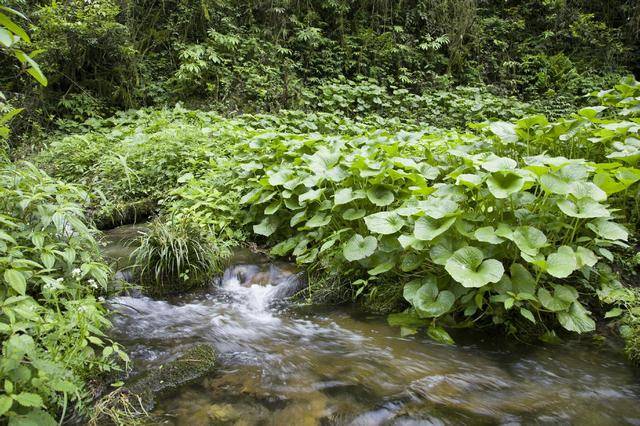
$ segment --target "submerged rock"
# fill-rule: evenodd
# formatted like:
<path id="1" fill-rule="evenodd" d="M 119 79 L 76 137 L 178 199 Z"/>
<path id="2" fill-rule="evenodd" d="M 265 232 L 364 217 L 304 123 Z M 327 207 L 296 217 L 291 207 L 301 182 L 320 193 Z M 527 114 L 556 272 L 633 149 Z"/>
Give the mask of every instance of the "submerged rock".
<path id="1" fill-rule="evenodd" d="M 204 344 L 191 348 L 175 360 L 162 365 L 157 368 L 148 371 L 135 378 L 123 388 L 123 392 L 126 392 L 137 395 L 140 399 L 145 410 L 150 410 L 154 407 L 156 397 L 161 394 L 197 380 L 214 370 L 216 366 L 216 353 L 212 346 Z"/>

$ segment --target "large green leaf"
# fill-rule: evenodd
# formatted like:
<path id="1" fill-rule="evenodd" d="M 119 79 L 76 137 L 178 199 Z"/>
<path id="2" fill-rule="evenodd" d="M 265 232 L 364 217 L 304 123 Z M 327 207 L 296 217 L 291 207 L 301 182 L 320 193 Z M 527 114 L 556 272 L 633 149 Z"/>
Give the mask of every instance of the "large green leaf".
<path id="1" fill-rule="evenodd" d="M 258 224 L 253 226 L 253 231 L 257 234 L 265 236 L 271 236 L 277 229 L 279 225 L 279 218 L 272 216 L 267 216 Z"/>
<path id="2" fill-rule="evenodd" d="M 310 190 L 299 196 L 299 201 L 300 203 L 304 203 L 308 201 L 314 201 L 319 200 L 323 193 L 324 193 L 324 189 L 323 188 L 319 188 L 314 190 Z"/>
<path id="3" fill-rule="evenodd" d="M 479 228 L 474 232 L 474 236 L 478 241 L 485 242 L 493 244 L 499 244 L 505 241 L 504 239 L 497 235 L 493 226 L 489 226 Z"/>
<path id="4" fill-rule="evenodd" d="M 437 244 L 433 245 L 430 250 L 429 254 L 431 259 L 435 264 L 444 266 L 448 260 L 453 254 L 459 246 L 457 248 L 453 240 L 446 238 L 446 236 L 438 240 Z"/>
<path id="5" fill-rule="evenodd" d="M 371 232 L 382 234 L 384 235 L 393 234 L 399 231 L 404 226 L 404 221 L 396 212 L 380 212 L 365 217 L 364 220 L 367 227 Z"/>
<path id="6" fill-rule="evenodd" d="M 497 198 L 500 199 L 508 198 L 509 196 L 518 192 L 523 188 L 525 180 L 520 174 L 508 171 L 502 172 L 495 172 L 488 178 L 486 182 L 490 192 Z"/>
<path id="7" fill-rule="evenodd" d="M 7 269 L 4 273 L 4 278 L 5 282 L 19 294 L 24 296 L 26 292 L 26 281 L 25 277 L 22 272 L 14 269 Z"/>
<path id="8" fill-rule="evenodd" d="M 426 325 L 426 321 L 418 316 L 413 309 L 398 313 L 388 315 L 387 320 L 390 326 L 396 326 L 414 328 L 418 328 Z"/>
<path id="9" fill-rule="evenodd" d="M 545 246 L 547 242 L 547 239 L 543 232 L 536 228 L 531 226 L 518 226 L 513 234 L 513 241 L 521 251 L 531 256 L 537 255 L 539 249 Z"/>
<path id="10" fill-rule="evenodd" d="M 424 241 L 430 241 L 446 231 L 451 227 L 456 220 L 456 218 L 454 217 L 437 220 L 438 219 L 432 219 L 424 216 L 415 221 L 414 236 L 418 239 Z"/>
<path id="11" fill-rule="evenodd" d="M 441 343 L 449 345 L 454 345 L 455 343 L 451 336 L 441 327 L 432 325 L 427 329 L 427 334 L 434 340 Z"/>
<path id="12" fill-rule="evenodd" d="M 535 294 L 536 282 L 531 274 L 524 266 L 519 263 L 515 263 L 510 266 L 511 283 L 512 281 L 513 290 L 516 294 L 520 293 Z"/>
<path id="13" fill-rule="evenodd" d="M 455 214 L 458 210 L 458 203 L 452 200 L 445 198 L 431 197 L 428 199 L 418 203 L 419 211 L 423 212 L 425 216 L 435 219 L 439 219 Z"/>
<path id="14" fill-rule="evenodd" d="M 405 299 L 413 305 L 416 303 L 418 298 L 434 301 L 438 293 L 438 286 L 436 277 L 428 273 L 426 276 L 412 281 L 406 284 L 403 290 L 403 295 Z"/>
<path id="15" fill-rule="evenodd" d="M 517 142 L 518 138 L 516 131 L 516 126 L 512 123 L 501 121 L 496 121 L 489 124 L 489 129 L 505 143 L 513 143 Z"/>
<path id="16" fill-rule="evenodd" d="M 572 248 L 568 246 L 562 246 L 558 248 L 557 252 L 550 254 L 547 258 L 547 272 L 551 275 L 557 278 L 566 278 L 578 268 L 576 256 Z"/>
<path id="17" fill-rule="evenodd" d="M 559 312 L 567 310 L 570 307 L 571 303 L 559 297 L 552 295 L 547 289 L 540 287 L 537 294 L 539 300 L 543 307 L 553 312 Z"/>
<path id="18" fill-rule="evenodd" d="M 605 218 L 610 216 L 610 213 L 605 206 L 590 198 L 583 198 L 576 201 L 572 201 L 568 199 L 564 199 L 557 202 L 557 204 L 561 211 L 568 216 L 579 218 Z"/>
<path id="19" fill-rule="evenodd" d="M 348 240 L 343 249 L 343 256 L 349 261 L 357 261 L 371 256 L 375 251 L 377 247 L 377 239 L 372 236 L 363 237 L 357 233 Z"/>
<path id="20" fill-rule="evenodd" d="M 598 259 L 594 252 L 584 247 L 580 246 L 576 249 L 575 256 L 576 254 L 577 266 L 578 269 L 584 266 L 593 267 L 597 263 Z"/>
<path id="21" fill-rule="evenodd" d="M 606 192 L 599 188 L 598 186 L 591 182 L 581 181 L 577 181 L 570 184 L 568 193 L 572 195 L 577 199 L 586 198 L 590 198 L 598 202 L 607 200 L 607 196 Z"/>
<path id="22" fill-rule="evenodd" d="M 335 192 L 334 199 L 334 205 L 341 205 L 346 204 L 356 199 L 364 198 L 364 194 L 359 191 L 355 191 L 351 188 L 343 188 Z"/>
<path id="23" fill-rule="evenodd" d="M 345 210 L 342 215 L 343 219 L 350 221 L 360 219 L 364 217 L 366 213 L 366 209 L 359 209 L 352 208 Z"/>
<path id="24" fill-rule="evenodd" d="M 425 318 L 435 318 L 446 314 L 453 306 L 455 302 L 455 295 L 450 291 L 446 290 L 438 293 L 438 294 L 434 301 L 433 298 L 425 296 L 421 291 L 418 291 L 414 300 L 414 306 L 419 316 Z"/>
<path id="25" fill-rule="evenodd" d="M 456 177 L 456 185 L 463 185 L 470 188 L 474 188 L 478 186 L 482 183 L 482 176 L 474 174 L 462 174 Z"/>
<path id="26" fill-rule="evenodd" d="M 504 268 L 501 262 L 494 259 L 490 259 L 484 260 L 484 255 L 480 249 L 473 247 L 463 247 L 455 252 L 445 264 L 445 268 L 452 278 L 464 286 L 470 288 L 476 288 L 481 287 L 489 283 L 495 283 L 500 280 L 504 272 Z"/>
<path id="27" fill-rule="evenodd" d="M 599 218 L 588 224 L 587 226 L 595 232 L 599 237 L 610 240 L 621 240 L 626 241 L 628 238 L 628 233 L 625 227 L 621 225 L 614 222 L 609 221 L 605 219 Z"/>
<path id="28" fill-rule="evenodd" d="M 367 197 L 371 202 L 377 206 L 382 207 L 392 204 L 395 198 L 393 192 L 381 185 L 377 185 L 368 189 L 366 192 Z"/>
<path id="29" fill-rule="evenodd" d="M 557 314 L 559 322 L 565 329 L 579 333 L 589 332 L 595 330 L 595 323 L 592 318 L 591 319 L 587 310 L 578 302 L 574 302 L 571 306 L 568 312 L 560 312 Z"/>
<path id="30" fill-rule="evenodd" d="M 490 172 L 507 171 L 514 170 L 517 166 L 517 162 L 511 158 L 501 157 L 494 157 L 487 161 L 482 164 L 482 168 Z"/>
<path id="31" fill-rule="evenodd" d="M 320 213 L 316 213 L 313 217 L 308 220 L 305 224 L 306 227 L 313 228 L 322 227 L 330 223 L 330 222 L 332 218 L 331 214 Z"/>
<path id="32" fill-rule="evenodd" d="M 270 185 L 275 186 L 283 185 L 285 183 L 290 180 L 292 174 L 292 170 L 284 168 L 280 168 L 276 173 L 271 173 L 269 176 L 268 181 Z"/>
<path id="33" fill-rule="evenodd" d="M 0 395 L 0 416 L 3 416 L 11 407 L 13 403 L 13 400 L 9 397 L 5 395 Z"/>
<path id="34" fill-rule="evenodd" d="M 43 401 L 41 397 L 37 394 L 28 392 L 22 392 L 16 395 L 13 395 L 13 399 L 23 406 L 28 407 L 43 407 Z"/>

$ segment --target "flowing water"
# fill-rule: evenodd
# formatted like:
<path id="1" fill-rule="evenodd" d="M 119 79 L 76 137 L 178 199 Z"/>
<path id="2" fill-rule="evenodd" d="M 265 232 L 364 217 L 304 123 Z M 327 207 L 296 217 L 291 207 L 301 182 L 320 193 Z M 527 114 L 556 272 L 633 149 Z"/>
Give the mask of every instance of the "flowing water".
<path id="1" fill-rule="evenodd" d="M 162 424 L 195 426 L 213 424 L 262 425 L 367 425 L 521 424 L 640 425 L 640 382 L 636 370 L 627 364 L 617 348 L 606 342 L 597 343 L 590 338 L 571 340 L 556 346 L 539 345 L 529 346 L 473 332 L 457 333 L 457 346 L 440 345 L 423 336 L 400 337 L 398 329 L 388 326 L 383 318 L 368 316 L 352 308 L 292 308 L 281 300 L 300 285 L 296 269 L 286 264 L 270 263 L 262 256 L 244 252 L 235 257 L 230 268 L 206 290 L 158 301 L 141 295 L 117 297 L 110 302 L 115 312 L 113 337 L 126 346 L 134 361 L 135 371 L 163 364 L 196 343 L 209 343 L 219 351 L 219 368 L 215 373 L 160 399 L 154 413 Z"/>

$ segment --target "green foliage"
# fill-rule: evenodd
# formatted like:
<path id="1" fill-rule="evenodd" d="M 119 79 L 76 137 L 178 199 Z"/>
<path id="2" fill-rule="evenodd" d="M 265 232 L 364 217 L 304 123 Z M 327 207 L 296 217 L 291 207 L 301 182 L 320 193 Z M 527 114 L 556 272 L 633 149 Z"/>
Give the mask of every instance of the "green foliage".
<path id="1" fill-rule="evenodd" d="M 342 78 L 324 82 L 316 88 L 305 90 L 303 98 L 303 106 L 312 111 L 322 111 L 336 113 L 355 118 L 376 115 L 386 117 L 402 117 L 406 120 L 412 120 L 428 123 L 441 128 L 465 127 L 468 123 L 481 122 L 487 120 L 506 120 L 523 117 L 536 111 L 531 106 L 512 97 L 504 97 L 493 94 L 488 87 L 446 87 L 445 89 L 425 91 L 422 95 L 417 95 L 397 86 L 386 87 L 374 79 L 361 77 L 353 81 Z"/>
<path id="2" fill-rule="evenodd" d="M 255 233 L 269 237 L 276 255 L 291 254 L 302 264 L 320 262 L 328 268 L 343 271 L 354 270 L 371 285 L 381 278 L 405 280 L 412 276 L 433 276 L 432 289 L 418 299 L 408 298 L 414 309 L 406 313 L 412 318 L 445 318 L 450 315 L 480 319 L 489 313 L 495 323 L 505 322 L 512 315 L 522 315 L 526 318 L 553 316 L 568 330 L 582 332 L 592 330 L 594 326 L 576 295 L 570 301 L 558 295 L 546 297 L 548 289 L 566 288 L 555 283 L 578 272 L 588 275 L 598 260 L 596 253 L 616 243 L 610 236 L 596 233 L 598 226 L 620 226 L 609 221 L 614 212 L 603 203 L 607 195 L 592 182 L 597 166 L 586 166 L 583 160 L 539 156 L 525 158 L 522 166 L 515 160 L 494 155 L 480 139 L 451 133 L 427 135 L 416 133 L 387 134 L 379 132 L 359 137 L 292 137 L 269 145 L 279 153 L 268 152 L 258 159 L 252 180 L 257 188 L 242 199 L 251 215 Z M 554 182 L 568 173 L 572 178 L 569 190 L 560 191 L 544 182 Z M 563 300 L 562 308 L 550 309 L 542 300 Z M 359 216 L 350 216 L 353 210 L 364 212 Z"/>
<path id="3" fill-rule="evenodd" d="M 22 48 L 23 45 L 28 45 L 32 42 L 24 29 L 20 25 L 16 24 L 12 18 L 16 17 L 26 19 L 26 17 L 19 12 L 13 9 L 0 5 L 0 53 L 6 54 L 13 57 L 19 61 L 20 69 L 15 73 L 25 72 L 42 85 L 46 86 L 48 82 L 37 63 Z M 14 117 L 21 113 L 23 109 L 13 107 L 7 100 L 3 92 L 0 90 L 0 161 L 4 161 L 6 154 L 6 148 L 5 143 L 10 134 L 9 123 Z"/>
<path id="4" fill-rule="evenodd" d="M 192 96 L 196 95 L 204 99 L 209 98 L 224 106 L 261 111 L 280 108 L 292 104 L 298 96 L 301 89 L 298 77 L 294 71 L 295 66 L 291 56 L 291 51 L 283 47 L 258 37 L 240 33 L 223 34 L 211 28 L 206 40 L 200 44 L 180 46 L 180 65 L 174 77 L 178 92 Z"/>
<path id="5" fill-rule="evenodd" d="M 165 0 L 161 8 L 152 0 L 121 2 L 110 0 L 51 2 L 9 1 L 12 6 L 32 17 L 33 48 L 50 81 L 49 88 L 36 90 L 20 81 L 11 81 L 15 68 L 7 65 L 0 74 L 14 104 L 27 105 L 27 112 L 16 126 L 34 131 L 46 130 L 58 117 L 82 119 L 107 115 L 117 108 L 173 105 L 177 100 L 222 111 L 274 111 L 317 103 L 332 104 L 344 103 L 324 91 L 363 77 L 396 94 L 392 109 L 412 110 L 413 101 L 403 102 L 404 93 L 432 96 L 434 91 L 459 85 L 491 86 L 496 93 L 515 95 L 540 103 L 537 107 L 555 118 L 583 102 L 582 95 L 605 84 L 638 63 L 638 8 L 630 6 L 628 0 L 616 0 L 606 8 L 597 3 L 532 0 L 511 3 L 469 0 L 392 2 L 375 0 L 316 2 L 211 0 Z M 504 119 L 499 99 L 486 114 L 482 108 L 473 111 L 484 118 Z M 374 94 L 368 83 L 361 82 L 351 89 L 366 98 Z M 452 105 L 470 100 L 467 92 L 444 101 Z M 390 100 L 382 99 L 369 105 L 378 112 Z M 456 112 L 453 123 L 476 121 Z M 358 103 L 356 113 L 367 107 Z M 344 88 L 336 88 L 338 97 Z M 26 141 L 27 135 L 15 135 Z"/>
<path id="6" fill-rule="evenodd" d="M 57 182 L 29 164 L 19 165 L 0 165 L 0 330 L 3 342 L 0 360 L 0 379 L 4 384 L 4 390 L 0 397 L 0 415 L 11 424 L 57 424 L 53 416 L 59 416 L 61 422 L 71 413 L 86 414 L 86 403 L 91 400 L 91 394 L 85 383 L 98 375 L 119 369 L 117 358 L 126 362 L 128 358 L 118 345 L 105 338 L 103 331 L 110 326 L 105 309 L 95 296 L 106 291 L 111 271 L 101 260 L 93 230 L 86 225 L 82 209 L 86 194 L 75 186 Z"/>
<path id="7" fill-rule="evenodd" d="M 132 253 L 138 272 L 140 283 L 153 293 L 165 293 L 173 291 L 184 291 L 199 286 L 205 286 L 213 276 L 222 272 L 227 258 L 231 255 L 230 246 L 236 243 L 231 240 L 216 241 L 196 222 L 185 216 L 180 219 L 164 221 L 160 219 L 152 222 L 147 233 L 141 237 L 141 245 Z"/>
<path id="8" fill-rule="evenodd" d="M 409 333 L 424 325 L 431 335 L 449 342 L 442 325 L 482 323 L 503 324 L 513 332 L 529 325 L 540 331 L 557 328 L 583 333 L 595 329 L 593 316 L 589 313 L 597 287 L 592 283 L 602 265 L 611 262 L 618 247 L 625 247 L 629 232 L 621 220 L 637 218 L 636 184 L 640 177 L 636 164 L 638 82 L 624 79 L 612 90 L 593 94 L 599 105 L 583 108 L 571 116 L 551 122 L 541 115 L 471 125 L 468 133 L 438 129 L 409 121 L 381 118 L 373 105 L 379 85 L 345 94 L 345 113 L 304 113 L 289 111 L 277 116 L 244 115 L 228 120 L 211 113 L 180 109 L 130 112 L 108 120 L 89 120 L 81 126 L 93 130 L 54 141 L 42 158 L 64 179 L 89 182 L 95 193 L 109 195 L 93 199 L 97 208 L 115 198 L 134 202 L 150 195 L 167 215 L 151 235 L 139 260 L 159 283 L 186 281 L 182 288 L 199 284 L 212 268 L 200 252 L 218 253 L 210 243 L 256 240 L 270 246 L 272 255 L 290 257 L 315 271 L 341 270 L 341 277 L 327 277 L 317 285 L 318 295 L 311 285 L 309 298 L 343 300 L 345 296 L 374 301 L 378 294 L 398 295 L 390 286 L 405 285 L 405 312 L 389 318 Z M 346 112 L 355 105 L 364 105 L 363 116 L 350 118 Z M 329 102 L 339 102 L 336 89 L 328 95 Z M 124 157 L 128 168 L 119 168 Z"/>

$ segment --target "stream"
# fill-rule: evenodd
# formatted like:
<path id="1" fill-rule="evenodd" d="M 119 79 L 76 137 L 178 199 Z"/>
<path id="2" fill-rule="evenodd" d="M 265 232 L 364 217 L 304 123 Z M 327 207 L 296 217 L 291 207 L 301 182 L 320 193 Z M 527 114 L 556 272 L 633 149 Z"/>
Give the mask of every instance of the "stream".
<path id="1" fill-rule="evenodd" d="M 134 373 L 167 362 L 197 343 L 213 344 L 219 355 L 219 367 L 215 373 L 159 399 L 153 414 L 165 425 L 395 425 L 514 424 L 640 425 L 640 382 L 638 372 L 626 362 L 616 342 L 596 341 L 591 337 L 574 338 L 559 345 L 529 345 L 475 331 L 455 332 L 456 346 L 438 344 L 424 335 L 401 337 L 398 329 L 387 325 L 384 317 L 370 316 L 352 307 L 292 307 L 281 301 L 299 286 L 299 274 L 293 265 L 272 262 L 260 255 L 241 250 L 234 257 L 229 268 L 205 290 L 158 300 L 137 294 L 110 299 L 114 313 L 112 337 L 125 346 L 132 358 Z M 124 244 L 143 227 L 120 227 L 107 233 L 106 255 L 123 265 L 131 248 Z"/>

